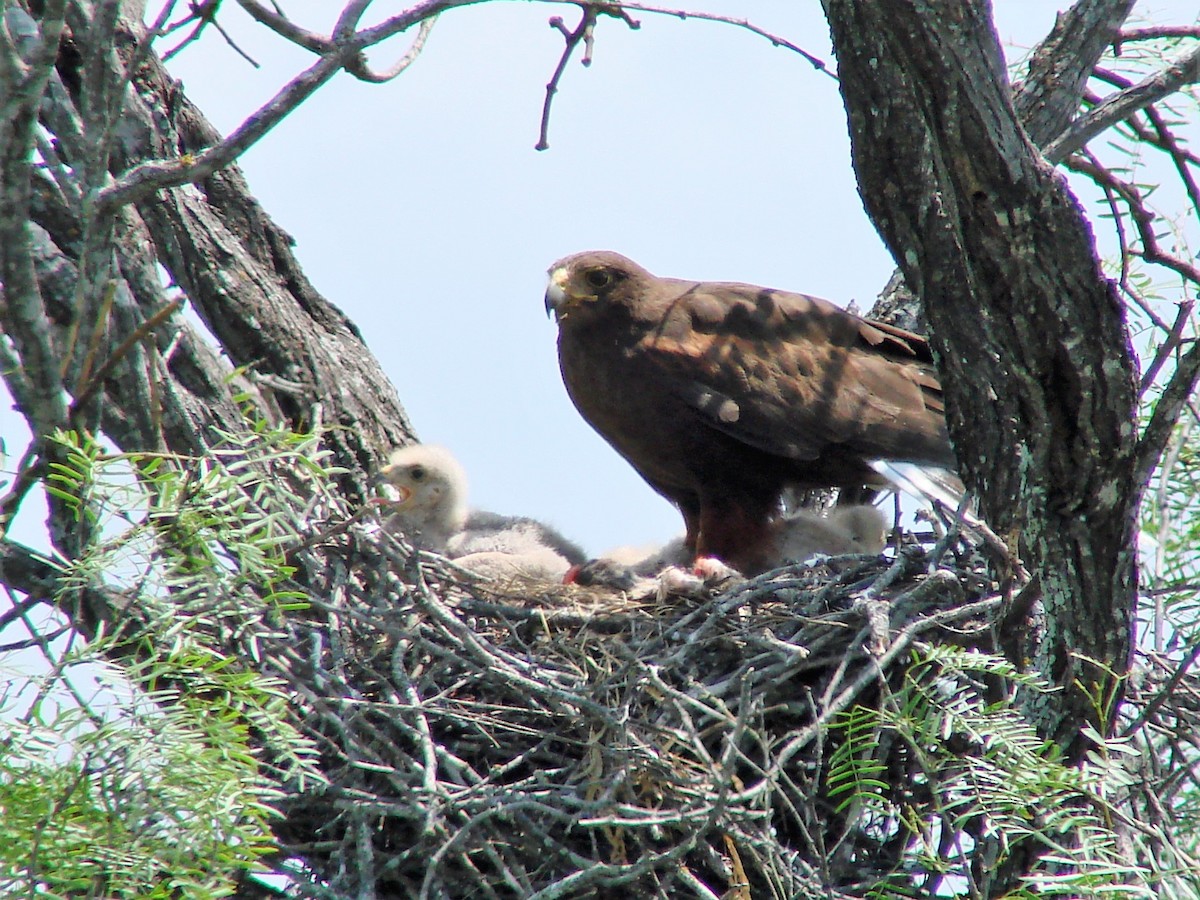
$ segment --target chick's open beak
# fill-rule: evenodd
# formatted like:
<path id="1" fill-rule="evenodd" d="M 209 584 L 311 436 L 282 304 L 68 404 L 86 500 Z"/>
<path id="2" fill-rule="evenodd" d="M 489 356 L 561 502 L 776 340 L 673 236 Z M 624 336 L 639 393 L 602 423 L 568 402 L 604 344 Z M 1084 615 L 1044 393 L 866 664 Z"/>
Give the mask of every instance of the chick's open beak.
<path id="1" fill-rule="evenodd" d="M 398 506 L 403 506 L 411 499 L 413 492 L 410 488 L 393 484 L 389 478 L 389 472 L 386 468 L 375 476 L 374 483 L 378 492 L 386 501 L 389 505 Z"/>

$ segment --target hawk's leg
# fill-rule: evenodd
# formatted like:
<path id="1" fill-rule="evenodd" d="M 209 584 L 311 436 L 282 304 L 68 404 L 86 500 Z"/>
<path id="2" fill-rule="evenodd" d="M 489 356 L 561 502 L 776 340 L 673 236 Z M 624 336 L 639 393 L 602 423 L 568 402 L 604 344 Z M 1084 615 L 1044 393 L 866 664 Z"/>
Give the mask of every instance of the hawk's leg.
<path id="1" fill-rule="evenodd" d="M 706 502 L 701 509 L 695 552 L 697 557 L 713 556 L 747 575 L 756 574 L 770 567 L 773 556 L 773 531 L 771 524 L 776 504 L 774 500 L 747 501 L 744 497 L 737 500 L 723 498 Z"/>

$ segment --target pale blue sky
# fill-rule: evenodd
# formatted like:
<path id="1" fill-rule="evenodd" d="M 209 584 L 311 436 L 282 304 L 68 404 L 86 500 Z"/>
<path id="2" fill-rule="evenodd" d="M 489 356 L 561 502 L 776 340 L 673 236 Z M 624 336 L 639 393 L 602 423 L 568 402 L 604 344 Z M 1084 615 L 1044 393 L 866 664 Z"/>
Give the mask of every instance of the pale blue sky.
<path id="1" fill-rule="evenodd" d="M 562 50 L 562 37 L 546 23 L 555 14 L 574 26 L 576 6 L 523 3 L 487 3 L 450 12 L 434 28 L 423 56 L 397 80 L 378 87 L 341 75 L 247 153 L 240 163 L 265 209 L 296 238 L 298 257 L 315 286 L 354 320 L 395 384 L 421 439 L 451 447 L 469 472 L 472 506 L 547 519 L 594 553 L 618 544 L 668 538 L 681 528 L 679 517 L 579 418 L 563 390 L 554 357 L 555 328 L 542 309 L 545 270 L 555 258 L 583 249 L 618 249 L 658 274 L 701 279 L 739 280 L 811 293 L 868 308 L 894 267 L 861 208 L 850 166 L 844 115 L 835 82 L 795 54 L 732 26 L 641 13 L 638 32 L 613 19 L 599 22 L 592 68 L 571 62 L 555 103 L 548 152 L 534 151 L 544 88 Z M 253 70 L 212 30 L 173 64 L 190 97 L 226 132 L 312 61 L 310 54 L 284 44 L 227 2 L 221 9 L 222 24 L 264 68 Z M 819 2 L 699 2 L 694 8 L 748 17 L 834 65 Z M 1027 47 L 1047 31 L 1060 4 L 1038 0 L 996 0 L 1001 38 Z M 283 1 L 284 9 L 308 27 L 326 31 L 342 5 L 331 0 Z M 1196 4 L 1176 1 L 1144 4 L 1158 21 L 1191 21 Z M 374 54 L 385 65 L 408 46 L 403 36 Z"/>

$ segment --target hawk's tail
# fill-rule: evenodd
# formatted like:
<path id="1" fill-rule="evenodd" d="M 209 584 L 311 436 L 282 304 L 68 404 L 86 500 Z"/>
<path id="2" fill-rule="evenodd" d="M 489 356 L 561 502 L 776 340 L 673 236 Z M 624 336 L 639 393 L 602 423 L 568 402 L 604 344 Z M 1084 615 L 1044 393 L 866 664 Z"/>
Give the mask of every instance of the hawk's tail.
<path id="1" fill-rule="evenodd" d="M 872 467 L 891 482 L 896 488 L 918 499 L 924 499 L 942 507 L 951 514 L 960 513 L 963 523 L 977 528 L 983 524 L 977 513 L 974 502 L 966 497 L 966 489 L 957 475 L 948 469 L 912 463 L 880 460 L 872 463 Z"/>

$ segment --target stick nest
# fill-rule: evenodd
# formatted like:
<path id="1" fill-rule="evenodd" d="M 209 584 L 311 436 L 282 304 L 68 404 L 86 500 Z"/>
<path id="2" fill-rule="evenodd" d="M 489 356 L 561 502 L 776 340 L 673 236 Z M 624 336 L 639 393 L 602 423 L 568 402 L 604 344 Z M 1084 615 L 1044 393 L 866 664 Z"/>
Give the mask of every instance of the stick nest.
<path id="1" fill-rule="evenodd" d="M 638 596 L 571 586 L 477 581 L 439 558 L 416 553 L 385 534 L 349 531 L 345 558 L 362 562 L 331 581 L 329 593 L 291 633 L 275 662 L 304 708 L 304 728 L 317 738 L 330 784 L 293 793 L 279 834 L 287 849 L 335 892 L 366 883 L 385 885 L 398 897 L 831 897 L 852 894 L 880 873 L 863 869 L 865 835 L 850 811 L 831 805 L 824 780 L 837 717 L 857 704 L 876 704 L 882 686 L 901 676 L 912 651 L 927 641 L 989 647 L 988 618 L 1000 602 L 976 555 L 954 558 L 915 544 L 889 556 L 834 558 L 704 590 L 697 596 Z M 328 819 L 328 792 L 335 792 L 338 816 Z"/>

